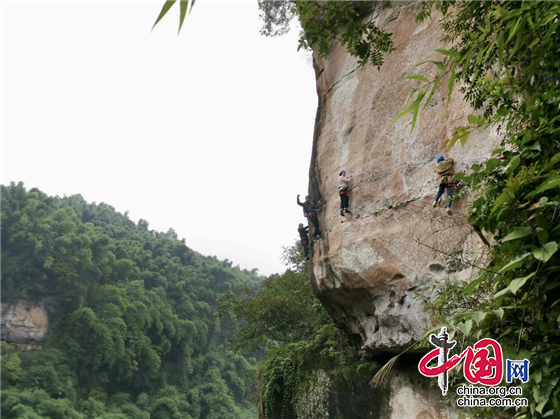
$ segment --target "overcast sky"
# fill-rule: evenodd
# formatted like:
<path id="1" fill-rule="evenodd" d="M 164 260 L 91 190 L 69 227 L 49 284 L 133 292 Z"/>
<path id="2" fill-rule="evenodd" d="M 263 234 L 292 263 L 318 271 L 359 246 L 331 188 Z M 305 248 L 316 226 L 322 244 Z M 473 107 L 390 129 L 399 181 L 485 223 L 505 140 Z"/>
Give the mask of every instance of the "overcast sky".
<path id="1" fill-rule="evenodd" d="M 121 212 L 129 211 L 131 220 L 147 219 L 152 229 L 164 231 L 171 227 L 196 251 L 230 260 L 246 269 L 258 268 L 263 275 L 285 270 L 280 261 L 281 247 L 293 244 L 297 237 L 297 224 L 304 221 L 301 209 L 295 203 L 296 194 L 306 194 L 314 119 L 317 103 L 314 75 L 308 52 L 297 52 L 298 28 L 282 38 L 265 38 L 258 33 L 261 25 L 256 1 L 197 2 L 181 33 L 177 36 L 178 9 L 171 12 L 151 33 L 150 29 L 164 1 L 2 1 L 2 184 L 23 181 L 27 188 L 37 187 L 50 195 L 80 194 L 89 202 L 106 202 Z"/>

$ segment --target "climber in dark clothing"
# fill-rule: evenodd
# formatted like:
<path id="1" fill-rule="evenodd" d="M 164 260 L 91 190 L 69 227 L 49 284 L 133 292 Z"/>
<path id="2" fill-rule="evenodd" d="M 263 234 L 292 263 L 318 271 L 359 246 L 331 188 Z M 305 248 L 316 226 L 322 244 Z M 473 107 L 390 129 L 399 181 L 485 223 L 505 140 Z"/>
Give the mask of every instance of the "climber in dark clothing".
<path id="1" fill-rule="evenodd" d="M 299 224 L 298 232 L 300 236 L 300 241 L 304 250 L 305 258 L 308 259 L 309 241 L 308 235 L 308 231 L 309 227 L 308 226 L 304 227 L 302 223 Z"/>
<path id="2" fill-rule="evenodd" d="M 303 214 L 314 227 L 314 232 L 313 236 L 314 238 L 322 235 L 321 230 L 320 232 L 319 224 L 316 211 L 317 211 L 317 206 L 311 203 L 310 196 L 306 195 L 304 203 L 300 202 L 300 195 L 297 195 L 297 204 L 303 207 Z"/>
<path id="3" fill-rule="evenodd" d="M 338 189 L 341 200 L 341 206 L 340 215 L 345 217 L 345 213 L 351 214 L 348 208 L 349 204 L 349 196 L 351 176 L 347 176 L 346 172 L 343 168 L 339 173 L 338 184 Z"/>

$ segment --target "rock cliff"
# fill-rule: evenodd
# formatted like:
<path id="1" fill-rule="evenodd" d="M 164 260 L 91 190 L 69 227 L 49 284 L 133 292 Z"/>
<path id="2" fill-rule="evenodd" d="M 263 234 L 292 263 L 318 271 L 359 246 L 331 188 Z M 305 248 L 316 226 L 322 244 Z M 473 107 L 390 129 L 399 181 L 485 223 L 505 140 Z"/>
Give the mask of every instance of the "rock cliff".
<path id="1" fill-rule="evenodd" d="M 12 303 L 1 303 L 1 339 L 13 344 L 17 345 L 24 349 L 32 349 L 37 348 L 45 337 L 48 331 L 48 321 L 47 302 L 44 301 L 34 304 L 22 300 Z"/>
<path id="2" fill-rule="evenodd" d="M 433 282 L 444 277 L 467 278 L 474 274 L 468 266 L 450 267 L 453 257 L 465 257 L 473 262 L 481 251 L 481 243 L 466 220 L 467 198 L 453 204 L 453 215 L 447 215 L 442 207 L 431 208 L 437 187 L 437 176 L 434 171 L 436 157 L 440 154 L 454 159 L 456 170 L 464 170 L 488 157 L 499 141 L 497 132 L 474 132 L 464 149 L 459 144 L 449 152 L 442 150 L 443 140 L 450 137 L 457 126 L 467 123 L 467 115 L 473 112 L 457 90 L 446 107 L 447 86 L 444 81 L 429 107 L 421 109 L 415 129 L 411 130 L 411 115 L 393 121 L 402 109 L 412 82 L 403 77 L 432 70 L 416 65 L 422 61 L 443 58 L 434 50 L 442 47 L 437 15 L 423 23 L 415 22 L 418 4 L 405 3 L 394 7 L 376 11 L 373 17 L 381 27 L 392 34 L 396 50 L 386 56 L 386 62 L 379 70 L 370 66 L 360 67 L 341 45 L 333 43 L 330 56 L 326 60 L 314 55 L 319 104 L 317 113 L 310 173 L 310 192 L 314 199 L 321 199 L 319 218 L 325 237 L 315 244 L 312 256 L 312 281 L 317 295 L 335 320 L 366 353 L 389 355 L 398 353 L 420 339 L 426 329 L 433 325 L 422 304 L 430 297 Z M 418 377 L 405 374 L 392 379 L 391 413 L 382 418 L 448 417 L 446 409 L 429 412 L 424 408 L 431 396 L 417 388 Z M 353 177 L 350 205 L 351 215 L 343 217 L 339 214 L 340 200 L 337 191 L 338 172 L 343 168 Z M 396 407 L 407 396 L 403 392 L 409 392 L 408 405 Z"/>

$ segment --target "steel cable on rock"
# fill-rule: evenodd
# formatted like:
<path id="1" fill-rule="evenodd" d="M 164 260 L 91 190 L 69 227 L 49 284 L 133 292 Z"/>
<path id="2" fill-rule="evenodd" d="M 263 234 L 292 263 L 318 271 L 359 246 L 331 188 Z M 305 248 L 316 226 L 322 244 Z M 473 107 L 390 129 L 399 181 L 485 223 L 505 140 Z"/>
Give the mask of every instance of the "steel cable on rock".
<path id="1" fill-rule="evenodd" d="M 385 174 L 393 173 L 398 168 L 404 168 L 421 165 L 431 162 L 432 158 L 428 160 L 420 160 L 409 162 L 405 162 L 399 163 L 374 171 L 369 170 L 356 173 L 354 176 L 362 176 L 366 174 L 369 175 L 359 180 L 356 184 L 349 188 L 349 192 L 359 187 L 363 182 L 376 180 L 380 177 Z M 322 196 L 318 201 L 316 205 L 322 205 L 329 200 L 332 195 L 338 195 L 338 188 L 336 191 Z M 458 160 L 454 162 L 460 164 L 465 164 L 468 162 L 480 162 L 486 160 L 486 158 L 473 158 L 469 159 Z"/>

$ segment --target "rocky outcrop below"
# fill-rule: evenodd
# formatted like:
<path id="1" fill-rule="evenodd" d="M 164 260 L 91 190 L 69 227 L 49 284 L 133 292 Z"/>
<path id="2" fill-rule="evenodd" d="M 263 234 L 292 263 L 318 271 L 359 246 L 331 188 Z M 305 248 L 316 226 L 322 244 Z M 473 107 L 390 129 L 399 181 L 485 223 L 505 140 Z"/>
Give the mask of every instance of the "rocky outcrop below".
<path id="1" fill-rule="evenodd" d="M 406 116 L 395 122 L 395 116 L 400 113 L 413 82 L 404 78 L 414 74 L 435 72 L 435 66 L 416 66 L 422 61 L 443 59 L 435 50 L 446 47 L 441 43 L 437 15 L 421 24 L 415 21 L 418 3 L 402 3 L 394 7 L 376 11 L 373 17 L 383 29 L 391 33 L 396 50 L 386 56 L 386 62 L 379 70 L 370 66 L 359 67 L 343 46 L 333 43 L 330 56 L 325 59 L 314 56 L 319 104 L 316 121 L 310 175 L 310 191 L 313 198 L 320 201 L 319 219 L 325 236 L 313 246 L 311 279 L 316 293 L 335 321 L 368 356 L 389 356 L 399 353 L 421 339 L 425 331 L 433 325 L 423 306 L 432 294 L 434 281 L 445 278 L 471 279 L 477 273 L 468 265 L 457 263 L 459 258 L 476 263 L 483 245 L 467 221 L 467 197 L 453 203 L 453 215 L 448 215 L 442 207 L 432 208 L 438 177 L 434 170 L 436 156 L 441 154 L 456 161 L 455 170 L 468 170 L 472 165 L 488 158 L 501 139 L 495 131 L 473 132 L 466 146 L 457 145 L 449 152 L 442 150 L 444 138 L 450 138 L 456 126 L 467 124 L 467 115 L 474 112 L 456 90 L 447 106 L 447 84 L 444 80 L 429 106 L 421 109 L 415 129 L 411 130 L 411 115 Z M 386 418 L 446 418 L 450 415 L 445 408 L 424 408 L 433 404 L 433 394 L 422 390 L 426 378 L 419 379 L 397 372 L 390 385 L 391 395 L 375 417 Z M 349 204 L 353 215 L 341 216 L 337 184 L 338 173 L 343 167 L 353 178 Z"/>
<path id="2" fill-rule="evenodd" d="M 23 349 L 35 349 L 39 348 L 48 331 L 49 326 L 48 315 L 48 304 L 46 300 L 35 304 L 22 300 L 11 303 L 1 302 L 1 339 L 8 342 L 16 345 Z"/>

